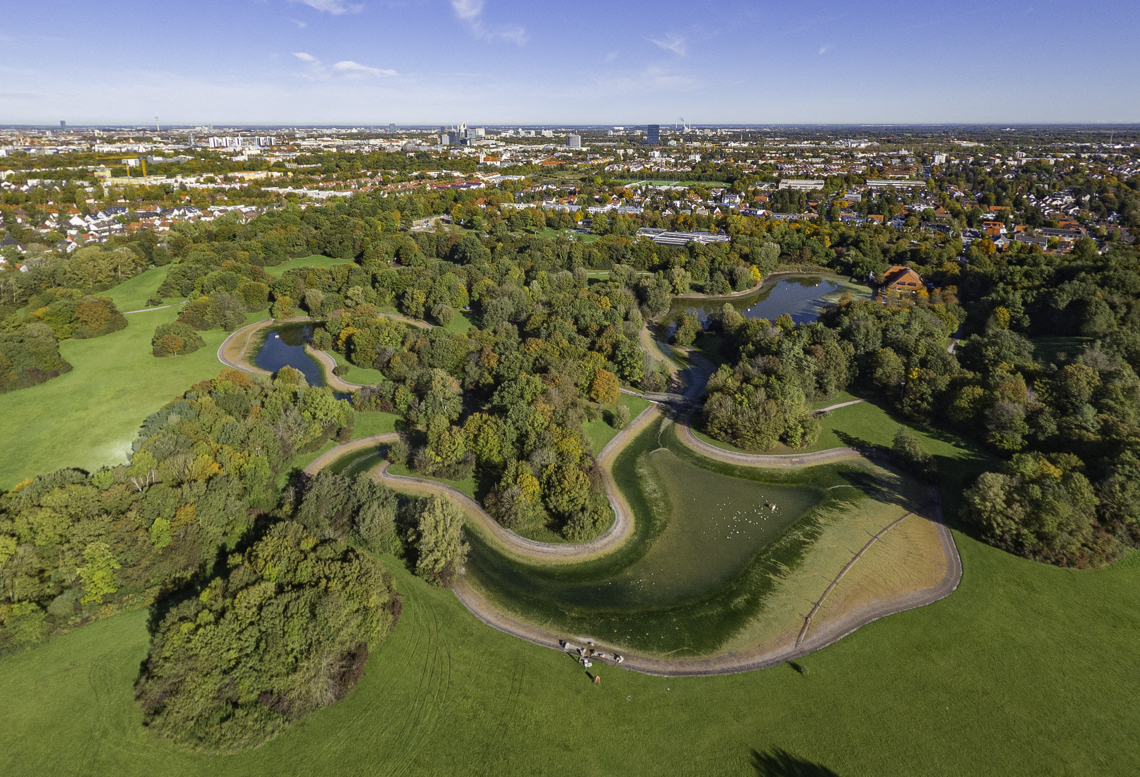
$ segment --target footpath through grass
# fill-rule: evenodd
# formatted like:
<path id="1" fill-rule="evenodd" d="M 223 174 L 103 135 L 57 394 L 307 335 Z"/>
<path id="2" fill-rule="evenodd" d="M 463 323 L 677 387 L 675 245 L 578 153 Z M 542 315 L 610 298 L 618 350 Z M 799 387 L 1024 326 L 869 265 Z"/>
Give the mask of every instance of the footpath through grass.
<path id="1" fill-rule="evenodd" d="M 786 751 L 806 769 L 825 766 L 840 775 L 1096 775 L 1133 773 L 1140 749 L 1134 733 L 1140 729 L 1140 682 L 1133 668 L 1140 662 L 1140 570 L 1129 564 L 1094 572 L 1066 571 L 1022 560 L 958 536 L 967 574 L 959 591 L 935 605 L 882 620 L 799 662 L 805 675 L 784 667 L 742 675 L 678 679 L 656 678 L 602 666 L 599 687 L 568 657 L 495 632 L 472 617 L 448 591 L 430 589 L 388 558 L 404 600 L 403 616 L 387 643 L 373 651 L 364 680 L 349 697 L 257 750 L 234 756 L 208 756 L 179 750 L 146 734 L 131 690 L 149 642 L 144 611 L 93 624 L 31 652 L 0 660 L 0 773 L 13 777 L 62 773 L 135 775 L 303 775 L 578 774 L 756 775 L 755 755 Z"/>

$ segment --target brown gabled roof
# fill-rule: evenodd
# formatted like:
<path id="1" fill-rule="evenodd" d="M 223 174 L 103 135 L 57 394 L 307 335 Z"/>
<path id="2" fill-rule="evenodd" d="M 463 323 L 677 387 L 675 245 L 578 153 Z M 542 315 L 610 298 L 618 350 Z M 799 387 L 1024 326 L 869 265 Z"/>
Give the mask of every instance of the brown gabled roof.
<path id="1" fill-rule="evenodd" d="M 920 276 L 913 269 L 903 266 L 892 266 L 885 274 L 883 278 L 883 284 L 889 286 L 915 289 L 923 287 L 922 281 Z"/>

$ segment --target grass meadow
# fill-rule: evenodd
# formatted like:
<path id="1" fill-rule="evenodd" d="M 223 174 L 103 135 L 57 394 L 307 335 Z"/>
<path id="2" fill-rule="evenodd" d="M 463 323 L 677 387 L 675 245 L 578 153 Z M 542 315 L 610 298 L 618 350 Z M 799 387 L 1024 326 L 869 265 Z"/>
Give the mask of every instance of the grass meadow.
<path id="1" fill-rule="evenodd" d="M 287 270 L 305 267 L 330 267 L 354 263 L 350 260 L 317 255 L 307 257 L 300 257 L 292 259 L 275 266 L 264 268 L 266 272 L 276 278 L 282 277 Z"/>
<path id="2" fill-rule="evenodd" d="M 224 368 L 216 359 L 217 348 L 229 333 L 221 331 L 201 332 L 205 346 L 191 355 L 159 359 L 152 355 L 150 342 L 156 326 L 177 319 L 178 306 L 129 315 L 127 329 L 92 340 L 64 340 L 60 345 L 61 354 L 73 367 L 73 371 L 34 387 L 0 395 L 0 418 L 4 419 L 6 445 L 0 447 L 0 488 L 10 488 L 25 478 L 67 467 L 77 467 L 90 470 L 125 462 L 138 429 L 145 417 L 180 395 L 195 383 L 215 376 Z M 257 321 L 268 314 L 249 314 L 247 322 Z M 137 288 L 128 292 L 138 297 Z"/>
<path id="3" fill-rule="evenodd" d="M 404 597 L 404 614 L 387 643 L 373 651 L 364 680 L 350 696 L 255 751 L 213 757 L 179 750 L 144 731 L 131 689 L 148 644 L 145 611 L 98 622 L 34 650 L 0 661 L 0 772 L 11 777 L 66 773 L 128 777 L 161 775 L 235 775 L 654 774 L 687 775 L 821 774 L 824 767 L 840 775 L 1097 775 L 1134 772 L 1140 715 L 1135 667 L 1140 660 L 1140 566 L 1130 557 L 1113 568 L 1092 572 L 1062 570 L 1009 556 L 958 534 L 966 573 L 958 593 L 932 606 L 886 618 L 799 662 L 801 673 L 787 666 L 740 675 L 669 680 L 602 666 L 599 687 L 568 657 L 491 630 L 468 613 L 449 591 L 430 588 L 406 573 L 395 559 L 386 559 Z M 791 763 L 802 771 L 767 770 L 774 762 Z"/>

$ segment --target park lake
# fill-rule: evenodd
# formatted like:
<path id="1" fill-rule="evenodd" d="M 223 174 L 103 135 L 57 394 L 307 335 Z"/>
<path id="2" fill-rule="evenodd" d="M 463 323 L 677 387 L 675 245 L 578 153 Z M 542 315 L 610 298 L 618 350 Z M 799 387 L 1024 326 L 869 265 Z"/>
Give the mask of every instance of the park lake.
<path id="1" fill-rule="evenodd" d="M 279 325 L 264 330 L 264 340 L 255 357 L 256 366 L 273 374 L 285 366 L 290 366 L 303 374 L 310 386 L 326 386 L 322 371 L 318 363 L 305 351 L 305 345 L 310 342 L 313 328 L 311 324 L 293 323 Z"/>
<path id="2" fill-rule="evenodd" d="M 719 314 L 726 302 L 732 304 L 734 308 L 748 319 L 762 318 L 771 321 L 784 314 L 789 314 L 796 324 L 814 322 L 827 306 L 836 302 L 843 294 L 848 293 L 857 298 L 870 298 L 870 290 L 834 275 L 790 275 L 767 280 L 756 293 L 745 297 L 710 298 L 698 300 L 675 299 L 658 332 L 659 337 L 670 336 L 678 318 L 692 308 L 703 325 L 711 315 Z"/>

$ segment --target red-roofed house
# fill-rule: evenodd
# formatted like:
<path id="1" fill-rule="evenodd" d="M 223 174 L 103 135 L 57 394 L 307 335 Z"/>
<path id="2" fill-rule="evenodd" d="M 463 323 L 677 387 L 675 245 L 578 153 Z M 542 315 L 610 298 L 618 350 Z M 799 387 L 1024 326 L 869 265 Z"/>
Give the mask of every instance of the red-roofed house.
<path id="1" fill-rule="evenodd" d="M 924 287 L 920 276 L 913 269 L 903 266 L 893 266 L 884 274 L 882 283 L 885 288 L 901 293 L 907 291 L 914 292 Z"/>

